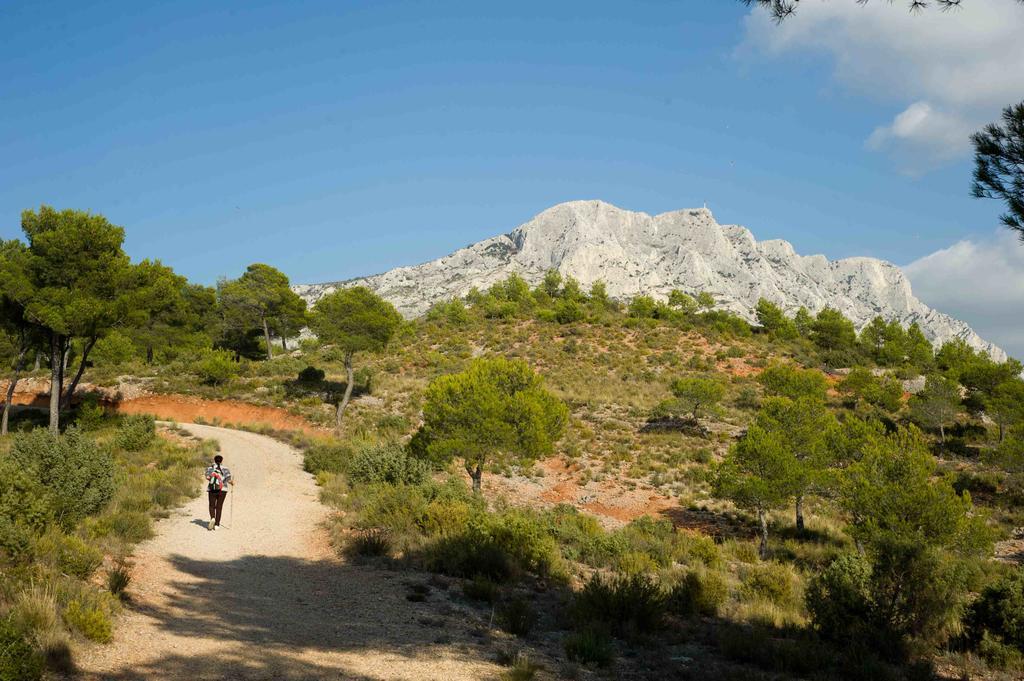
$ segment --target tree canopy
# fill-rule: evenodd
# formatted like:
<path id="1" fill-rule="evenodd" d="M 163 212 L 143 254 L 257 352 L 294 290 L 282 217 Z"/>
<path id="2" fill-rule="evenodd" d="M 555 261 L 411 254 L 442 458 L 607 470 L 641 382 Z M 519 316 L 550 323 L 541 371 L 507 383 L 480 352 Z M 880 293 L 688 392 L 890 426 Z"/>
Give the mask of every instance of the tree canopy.
<path id="1" fill-rule="evenodd" d="M 1002 200 L 1006 205 L 1007 211 L 1000 218 L 1004 225 L 1017 232 L 1024 242 L 1024 101 L 1006 108 L 1002 111 L 1002 125 L 993 123 L 971 136 L 975 149 L 975 167 L 973 175 L 972 193 L 976 197 Z"/>
<path id="2" fill-rule="evenodd" d="M 461 459 L 472 481 L 474 492 L 480 492 L 484 465 L 497 459 L 532 460 L 552 452 L 556 441 L 560 438 L 568 422 L 569 412 L 567 406 L 544 388 L 542 378 L 523 361 L 500 358 L 475 359 L 465 371 L 439 377 L 428 386 L 424 400 L 422 436 L 431 457 L 440 460 Z"/>

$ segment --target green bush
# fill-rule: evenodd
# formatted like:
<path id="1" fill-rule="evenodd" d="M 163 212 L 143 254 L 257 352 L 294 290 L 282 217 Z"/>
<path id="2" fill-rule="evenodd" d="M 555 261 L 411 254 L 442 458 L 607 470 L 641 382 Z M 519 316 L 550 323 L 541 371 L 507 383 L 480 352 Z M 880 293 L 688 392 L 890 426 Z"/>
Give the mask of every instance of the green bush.
<path id="1" fill-rule="evenodd" d="M 71 628 L 90 640 L 102 643 L 108 643 L 112 638 L 112 624 L 110 616 L 107 612 L 95 605 L 82 602 L 76 599 L 69 602 L 64 613 L 64 619 Z"/>
<path id="2" fill-rule="evenodd" d="M 329 443 L 317 443 L 310 447 L 304 454 L 304 468 L 307 472 L 315 474 L 323 472 L 339 473 L 344 471 L 352 454 L 351 449 L 345 445 Z"/>
<path id="3" fill-rule="evenodd" d="M 33 681 L 41 678 L 43 670 L 43 661 L 9 618 L 0 619 L 0 681 Z"/>
<path id="4" fill-rule="evenodd" d="M 349 544 L 348 549 L 351 555 L 366 557 L 378 557 L 387 555 L 390 551 L 391 547 L 390 539 L 385 531 L 378 529 L 364 530 L 352 538 Z"/>
<path id="5" fill-rule="evenodd" d="M 51 500 L 37 479 L 28 471 L 7 456 L 0 456 L 0 553 L 15 559 L 24 556 L 30 551 L 33 537 L 42 532 L 53 520 Z"/>
<path id="6" fill-rule="evenodd" d="M 455 536 L 441 537 L 429 546 L 424 557 L 424 561 L 428 569 L 448 575 L 471 578 L 481 578 L 500 583 L 508 581 L 512 577 L 513 567 L 511 559 L 500 547 L 492 543 L 479 544 L 466 534 Z"/>
<path id="7" fill-rule="evenodd" d="M 524 637 L 530 634 L 537 622 L 537 615 L 530 602 L 522 598 L 512 598 L 499 609 L 498 614 L 499 621 L 504 629 L 515 636 Z"/>
<path id="8" fill-rule="evenodd" d="M 771 562 L 749 566 L 743 570 L 742 579 L 741 596 L 746 600 L 762 600 L 770 602 L 782 607 L 789 607 L 798 603 L 800 599 L 800 587 L 799 578 L 790 567 L 779 563 Z"/>
<path id="9" fill-rule="evenodd" d="M 864 641 L 871 626 L 871 613 L 870 590 L 871 566 L 866 559 L 856 554 L 847 554 L 838 558 L 821 572 L 812 578 L 806 589 L 805 601 L 813 625 L 824 638 L 835 641 Z"/>
<path id="10" fill-rule="evenodd" d="M 233 354 L 226 350 L 207 350 L 194 365 L 196 373 L 204 384 L 211 385 L 222 385 L 238 374 L 240 366 L 234 360 Z"/>
<path id="11" fill-rule="evenodd" d="M 567 657 L 571 660 L 584 664 L 594 663 L 602 667 L 607 667 L 613 662 L 615 654 L 612 639 L 606 630 L 598 626 L 590 625 L 568 635 L 564 641 L 564 647 Z"/>
<path id="12" fill-rule="evenodd" d="M 56 565 L 64 573 L 75 576 L 81 579 L 88 579 L 99 568 L 103 561 L 103 552 L 76 535 L 59 535 L 50 538 L 54 543 L 53 549 Z"/>
<path id="13" fill-rule="evenodd" d="M 152 519 L 147 513 L 139 511 L 119 510 L 103 516 L 95 523 L 94 533 L 98 536 L 107 536 L 114 535 L 129 543 L 138 543 L 153 536 Z"/>
<path id="14" fill-rule="evenodd" d="M 120 422 L 115 440 L 116 445 L 127 452 L 136 452 L 141 451 L 151 444 L 155 437 L 155 419 L 149 414 L 133 414 L 124 417 Z"/>
<path id="15" fill-rule="evenodd" d="M 61 436 L 53 435 L 42 428 L 17 436 L 11 450 L 11 458 L 21 466 L 46 489 L 57 521 L 66 529 L 70 529 L 85 516 L 96 512 L 108 502 L 114 492 L 114 461 L 109 451 L 81 433 L 74 427 Z"/>
<path id="16" fill-rule="evenodd" d="M 986 635 L 996 642 L 1011 646 L 1020 651 L 1024 651 L 1024 571 L 1018 568 L 1003 578 L 985 588 L 969 609 L 965 621 L 967 633 L 972 643 L 978 646 Z"/>
<path id="17" fill-rule="evenodd" d="M 429 471 L 427 464 L 408 455 L 403 448 L 395 444 L 382 444 L 361 449 L 351 459 L 348 465 L 348 477 L 353 483 L 360 484 L 380 483 L 393 485 L 402 484 L 419 484 L 425 479 Z"/>
<path id="18" fill-rule="evenodd" d="M 496 602 L 500 593 L 500 586 L 496 583 L 488 578 L 478 574 L 477 576 L 463 583 L 462 590 L 465 596 L 470 599 L 492 603 Z"/>
<path id="19" fill-rule="evenodd" d="M 92 431 L 97 429 L 102 425 L 106 412 L 99 399 L 95 394 L 90 393 L 85 395 L 78 407 L 75 422 L 78 427 L 85 431 Z"/>
<path id="20" fill-rule="evenodd" d="M 579 623 L 602 623 L 620 634 L 649 633 L 661 627 L 667 607 L 667 595 L 660 585 L 650 576 L 639 574 L 606 578 L 596 573 L 575 597 L 572 606 L 572 614 Z"/>
<path id="21" fill-rule="evenodd" d="M 723 577 L 719 573 L 706 570 L 701 571 L 691 570 L 686 573 L 678 583 L 674 586 L 669 595 L 669 607 L 677 614 L 686 616 L 698 614 L 709 616 L 717 615 L 720 608 L 728 598 L 728 587 Z"/>

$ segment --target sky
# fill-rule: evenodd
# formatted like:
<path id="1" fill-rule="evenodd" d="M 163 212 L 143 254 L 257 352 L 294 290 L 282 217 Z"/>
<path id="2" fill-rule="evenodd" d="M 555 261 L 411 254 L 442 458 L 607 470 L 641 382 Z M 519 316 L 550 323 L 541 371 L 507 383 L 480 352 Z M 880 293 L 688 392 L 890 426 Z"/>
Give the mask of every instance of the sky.
<path id="1" fill-rule="evenodd" d="M 1024 6 L 1013 0 L 967 0 L 963 11 L 910 15 L 898 3 L 806 0 L 797 15 L 780 26 L 738 1 L 523 2 L 489 6 L 468 2 L 71 2 L 5 0 L 0 6 L 0 238 L 18 237 L 20 211 L 44 204 L 97 211 L 127 229 L 126 248 L 134 259 L 157 258 L 199 283 L 239 275 L 250 262 L 273 263 L 298 283 L 338 280 L 429 260 L 478 240 L 509 231 L 549 206 L 567 200 L 596 198 L 653 214 L 707 203 L 720 223 L 744 224 L 760 239 L 787 238 L 800 253 L 842 257 L 867 254 L 905 265 L 920 298 L 973 324 L 982 335 L 1024 357 L 1024 261 L 1014 249 L 1024 249 L 998 229 L 999 203 L 970 197 L 970 134 L 1024 94 Z M 1001 277 L 991 277 L 990 257 L 1000 258 Z"/>

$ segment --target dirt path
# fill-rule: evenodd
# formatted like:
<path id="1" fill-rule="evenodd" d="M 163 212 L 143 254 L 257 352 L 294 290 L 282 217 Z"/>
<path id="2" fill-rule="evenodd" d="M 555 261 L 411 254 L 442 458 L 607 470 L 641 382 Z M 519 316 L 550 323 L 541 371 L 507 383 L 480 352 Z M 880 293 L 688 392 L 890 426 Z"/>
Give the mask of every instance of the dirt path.
<path id="1" fill-rule="evenodd" d="M 486 643 L 473 635 L 477 617 L 455 604 L 413 603 L 406 600 L 408 582 L 423 581 L 423 576 L 346 563 L 334 557 L 320 524 L 329 512 L 318 501 L 313 478 L 302 471 L 299 455 L 289 447 L 260 435 L 206 426 L 187 425 L 195 436 L 219 440 L 225 460 L 238 481 L 232 520 L 229 497 L 224 520 L 232 526 L 213 533 L 201 526 L 207 515 L 205 494 L 157 525 L 158 537 L 139 546 L 129 609 L 119 620 L 113 644 L 85 649 L 77 659 L 85 679 L 146 680 L 281 679 L 494 679 L 501 669 L 487 661 Z"/>

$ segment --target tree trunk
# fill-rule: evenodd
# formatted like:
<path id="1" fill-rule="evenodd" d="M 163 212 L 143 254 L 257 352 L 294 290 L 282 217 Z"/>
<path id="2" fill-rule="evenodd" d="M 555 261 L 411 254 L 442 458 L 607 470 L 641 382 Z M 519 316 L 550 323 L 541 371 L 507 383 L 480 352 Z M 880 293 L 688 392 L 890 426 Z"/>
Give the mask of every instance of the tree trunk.
<path id="1" fill-rule="evenodd" d="M 19 353 L 6 395 L 2 417 L 0 420 L 0 436 L 4 436 L 8 434 L 9 415 L 17 383 L 24 365 L 24 361 L 27 354 L 27 348 L 23 348 Z"/>
<path id="2" fill-rule="evenodd" d="M 266 318 L 262 318 L 262 322 L 265 339 L 267 350 L 267 359 L 272 361 L 273 357 L 273 352 L 270 335 L 268 324 Z"/>
<path id="3" fill-rule="evenodd" d="M 147 365 L 152 365 L 154 358 L 154 350 L 152 346 L 148 344 L 146 354 L 146 361 Z"/>
<path id="4" fill-rule="evenodd" d="M 759 555 L 762 560 L 766 560 L 768 557 L 768 528 L 766 514 L 763 509 L 758 509 L 758 519 L 760 527 L 760 534 Z"/>
<path id="5" fill-rule="evenodd" d="M 472 481 L 472 490 L 474 494 L 479 495 L 482 493 L 482 464 L 473 465 L 467 462 L 466 465 L 466 469 Z"/>
<path id="6" fill-rule="evenodd" d="M 85 345 L 83 349 L 83 353 L 81 358 L 79 367 L 67 391 L 63 400 L 63 408 L 68 409 L 70 406 L 73 395 L 84 373 L 88 356 L 97 339 L 92 337 Z"/>
<path id="7" fill-rule="evenodd" d="M 59 412 L 61 392 L 60 380 L 61 376 L 61 367 L 63 356 L 62 343 L 59 335 L 51 331 L 50 338 L 50 355 L 51 375 L 49 409 L 49 431 L 55 435 L 59 433 Z"/>
<path id="8" fill-rule="evenodd" d="M 34 367 L 34 371 L 39 371 L 41 367 L 41 353 L 37 350 L 35 354 Z"/>
<path id="9" fill-rule="evenodd" d="M 281 337 L 282 344 L 282 348 L 284 352 L 288 352 L 286 338 L 283 334 Z"/>
<path id="10" fill-rule="evenodd" d="M 797 495 L 795 505 L 795 518 L 796 528 L 798 533 L 803 533 L 805 528 L 803 509 L 803 495 Z"/>
<path id="11" fill-rule="evenodd" d="M 944 445 L 946 441 L 945 437 L 945 433 L 944 424 L 940 424 L 940 442 Z"/>
<path id="12" fill-rule="evenodd" d="M 1001 418 L 998 422 L 998 442 L 1001 443 L 1004 441 L 1004 424 Z"/>
<path id="13" fill-rule="evenodd" d="M 353 366 L 352 362 L 353 358 L 353 353 L 347 352 L 344 361 L 346 372 L 346 387 L 342 398 L 337 407 L 336 420 L 336 430 L 341 433 L 342 414 L 350 400 L 353 389 L 354 377 Z"/>

